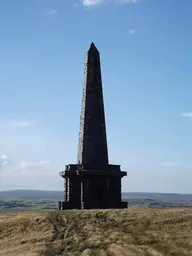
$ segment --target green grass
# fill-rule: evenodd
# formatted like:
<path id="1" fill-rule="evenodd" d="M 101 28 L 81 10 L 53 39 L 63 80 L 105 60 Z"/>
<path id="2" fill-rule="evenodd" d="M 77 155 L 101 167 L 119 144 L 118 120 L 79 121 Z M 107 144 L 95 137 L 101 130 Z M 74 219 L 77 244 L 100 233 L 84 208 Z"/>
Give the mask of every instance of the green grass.
<path id="1" fill-rule="evenodd" d="M 57 199 L 48 198 L 44 199 L 44 198 L 40 199 L 36 199 L 32 198 L 28 199 L 20 198 L 7 198 L 5 199 L 0 201 L 0 212 L 24 211 L 36 211 L 43 210 L 47 211 L 48 210 L 52 211 L 56 209 L 57 209 L 59 198 Z M 192 201 L 161 201 L 155 200 L 141 199 L 137 198 L 139 199 L 126 199 L 129 203 L 129 208 L 147 208 L 154 207 L 154 203 L 156 207 L 164 208 L 177 207 L 175 208 L 184 207 L 192 207 Z M 19 208 L 19 204 L 23 204 L 23 206 Z"/>
<path id="2" fill-rule="evenodd" d="M 21 211 L 37 211 L 45 209 L 45 210 L 49 209 L 51 212 L 51 210 L 55 210 L 57 207 L 57 202 L 55 201 L 50 202 L 50 198 L 49 200 L 40 199 L 42 200 L 27 199 L 17 198 L 6 198 L 8 199 L 1 200 L 0 203 L 0 212 L 4 212 Z"/>

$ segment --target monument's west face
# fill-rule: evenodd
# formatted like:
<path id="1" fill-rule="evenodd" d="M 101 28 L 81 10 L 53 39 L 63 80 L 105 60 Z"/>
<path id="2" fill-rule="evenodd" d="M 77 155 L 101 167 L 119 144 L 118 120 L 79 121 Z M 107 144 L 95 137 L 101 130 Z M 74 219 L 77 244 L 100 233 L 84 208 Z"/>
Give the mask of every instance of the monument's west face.
<path id="1" fill-rule="evenodd" d="M 100 58 L 99 53 L 93 43 L 92 43 L 86 55 L 84 74 L 84 83 L 82 104 L 80 122 L 79 142 L 78 149 L 78 163 L 86 166 L 91 169 L 101 169 L 105 168 L 108 164 L 108 155 L 106 133 L 105 118 L 103 97 L 102 84 L 101 72 L 100 63 Z"/>
<path id="2" fill-rule="evenodd" d="M 77 164 L 66 165 L 66 169 L 59 174 L 65 179 L 65 191 L 64 202 L 59 202 L 59 209 L 79 209 L 86 208 L 84 209 L 99 208 L 126 208 L 128 204 L 121 201 L 121 178 L 127 175 L 127 172 L 122 172 L 119 165 L 110 165 L 108 162 L 108 155 L 104 108 L 101 73 L 99 53 L 94 44 L 92 43 L 86 55 L 84 75 L 84 79 L 83 96 L 81 110 L 79 138 Z"/>

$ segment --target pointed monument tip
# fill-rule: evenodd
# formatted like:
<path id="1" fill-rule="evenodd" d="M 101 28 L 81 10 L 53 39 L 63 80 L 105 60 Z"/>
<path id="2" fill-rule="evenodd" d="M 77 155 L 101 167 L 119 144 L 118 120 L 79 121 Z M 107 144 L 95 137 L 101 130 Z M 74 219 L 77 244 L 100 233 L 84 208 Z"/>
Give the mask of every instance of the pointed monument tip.
<path id="1" fill-rule="evenodd" d="M 88 51 L 93 50 L 93 51 L 97 51 L 98 53 L 98 50 L 93 42 L 92 42 L 90 46 Z"/>
<path id="2" fill-rule="evenodd" d="M 93 42 L 92 42 L 90 46 L 90 48 L 96 48 Z"/>

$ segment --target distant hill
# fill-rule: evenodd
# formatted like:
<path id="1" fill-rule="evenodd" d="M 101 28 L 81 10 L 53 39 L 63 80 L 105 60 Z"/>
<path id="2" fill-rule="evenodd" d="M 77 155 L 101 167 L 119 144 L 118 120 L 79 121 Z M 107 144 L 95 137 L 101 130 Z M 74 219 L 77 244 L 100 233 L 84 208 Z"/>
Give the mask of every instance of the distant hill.
<path id="1" fill-rule="evenodd" d="M 29 198 L 27 199 L 34 198 L 62 198 L 64 194 L 64 192 L 62 191 L 53 191 L 35 190 L 24 190 L 20 189 L 22 190 L 14 190 L 4 191 L 0 191 L 0 199 L 11 197 L 18 198 Z"/>
<path id="2" fill-rule="evenodd" d="M 121 195 L 125 198 L 135 198 L 150 199 L 162 201 L 167 200 L 192 200 L 192 194 L 186 194 L 168 193 L 156 193 L 138 192 L 126 192 Z"/>
<path id="3" fill-rule="evenodd" d="M 62 191 L 53 191 L 35 190 L 11 190 L 7 191 L 0 191 L 0 199 L 8 198 L 12 197 L 13 198 L 37 198 L 35 199 L 42 198 L 63 198 L 64 192 Z M 144 199 L 163 200 L 191 200 L 192 202 L 192 194 L 186 194 L 166 193 L 156 193 L 138 192 L 126 192 L 122 193 L 122 198 L 137 198 Z"/>

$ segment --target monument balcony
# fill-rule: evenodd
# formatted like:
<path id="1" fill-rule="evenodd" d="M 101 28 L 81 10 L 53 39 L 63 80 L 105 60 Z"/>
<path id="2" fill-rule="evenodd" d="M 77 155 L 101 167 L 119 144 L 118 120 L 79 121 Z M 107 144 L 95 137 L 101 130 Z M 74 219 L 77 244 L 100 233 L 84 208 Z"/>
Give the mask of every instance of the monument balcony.
<path id="1" fill-rule="evenodd" d="M 78 165 L 77 164 L 75 169 L 74 167 L 75 165 L 71 166 L 73 167 L 71 168 L 70 169 L 71 165 L 67 166 L 66 166 L 65 170 L 60 172 L 60 176 L 64 178 L 66 177 L 81 176 L 79 177 L 90 176 L 120 176 L 122 177 L 127 176 L 127 172 L 123 171 L 120 170 L 120 166 L 118 165 L 110 165 L 105 169 L 99 169 L 101 170 L 95 169 L 86 169 L 85 167 L 80 169 L 78 167 L 80 166 Z"/>

